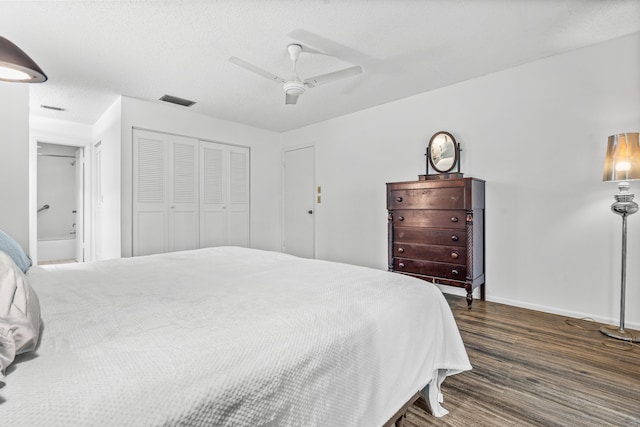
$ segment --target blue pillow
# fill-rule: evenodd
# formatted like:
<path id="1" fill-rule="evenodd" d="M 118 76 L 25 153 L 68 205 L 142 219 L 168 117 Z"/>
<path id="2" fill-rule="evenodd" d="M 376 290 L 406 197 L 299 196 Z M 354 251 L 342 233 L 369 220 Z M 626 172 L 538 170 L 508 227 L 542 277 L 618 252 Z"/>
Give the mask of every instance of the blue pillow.
<path id="1" fill-rule="evenodd" d="M 31 260 L 18 243 L 12 238 L 1 230 L 0 231 L 0 251 L 4 252 L 10 256 L 18 267 L 25 273 L 26 273 L 32 264 Z"/>

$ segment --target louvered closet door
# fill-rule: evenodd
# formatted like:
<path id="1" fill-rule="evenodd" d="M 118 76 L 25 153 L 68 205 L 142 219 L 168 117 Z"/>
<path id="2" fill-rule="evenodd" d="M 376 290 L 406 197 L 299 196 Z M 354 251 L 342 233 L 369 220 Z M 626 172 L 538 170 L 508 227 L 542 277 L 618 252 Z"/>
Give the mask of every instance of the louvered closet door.
<path id="1" fill-rule="evenodd" d="M 167 199 L 168 191 L 166 178 L 168 174 L 167 162 L 166 135 L 136 130 L 134 134 L 133 153 L 133 216 L 132 220 L 133 232 L 133 256 L 168 252 L 168 222 Z"/>
<path id="2" fill-rule="evenodd" d="M 242 246 L 249 246 L 249 148 L 237 147 L 205 141 L 200 141 L 200 172 L 201 178 L 200 201 L 200 241 L 201 247 L 207 247 L 227 245 Z"/>
<path id="3" fill-rule="evenodd" d="M 133 256 L 199 248 L 198 159 L 198 139 L 140 130 L 134 130 L 134 143 L 133 190 L 134 197 L 133 210 Z"/>
<path id="4" fill-rule="evenodd" d="M 229 182 L 228 186 L 229 190 L 228 207 L 228 231 L 229 245 L 249 247 L 249 231 L 250 227 L 249 214 L 249 149 L 242 147 L 229 147 Z"/>
<path id="5" fill-rule="evenodd" d="M 170 177 L 168 220 L 168 251 L 177 251 L 195 249 L 199 247 L 199 213 L 198 190 L 198 141 L 190 138 L 175 136 L 170 136 L 168 145 L 170 164 L 169 179 Z"/>

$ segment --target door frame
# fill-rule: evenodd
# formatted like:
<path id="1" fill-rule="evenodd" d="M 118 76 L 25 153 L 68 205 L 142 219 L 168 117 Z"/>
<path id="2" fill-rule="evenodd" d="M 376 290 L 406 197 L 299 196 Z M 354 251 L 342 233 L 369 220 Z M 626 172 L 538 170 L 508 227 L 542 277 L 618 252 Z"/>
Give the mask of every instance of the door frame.
<path id="1" fill-rule="evenodd" d="M 309 143 L 289 146 L 282 149 L 281 158 L 281 192 L 282 196 L 281 213 L 281 252 L 284 252 L 285 248 L 285 216 L 284 214 L 286 206 L 285 191 L 285 176 L 286 172 L 285 163 L 285 156 L 287 152 L 310 148 L 312 150 L 313 162 L 312 174 L 313 188 L 315 190 L 317 184 L 316 177 L 316 168 L 315 143 Z M 317 255 L 317 242 L 316 235 L 318 204 L 315 199 L 315 192 L 314 190 L 313 216 L 312 220 L 313 258 L 314 260 Z"/>
<path id="2" fill-rule="evenodd" d="M 84 231 L 83 235 L 84 241 L 84 261 L 91 261 L 91 246 L 94 235 L 90 232 L 92 223 L 92 207 L 90 202 L 92 194 L 91 189 L 91 166 L 87 160 L 87 150 L 90 150 L 92 146 L 90 140 L 82 138 L 74 138 L 62 137 L 58 135 L 44 131 L 32 131 L 30 136 L 29 177 L 29 255 L 34 265 L 38 264 L 38 256 L 37 249 L 38 245 L 37 204 L 38 152 L 38 143 L 44 143 L 67 146 L 84 149 L 84 168 L 83 172 L 84 190 L 82 194 L 83 198 L 84 211 L 83 215 Z"/>

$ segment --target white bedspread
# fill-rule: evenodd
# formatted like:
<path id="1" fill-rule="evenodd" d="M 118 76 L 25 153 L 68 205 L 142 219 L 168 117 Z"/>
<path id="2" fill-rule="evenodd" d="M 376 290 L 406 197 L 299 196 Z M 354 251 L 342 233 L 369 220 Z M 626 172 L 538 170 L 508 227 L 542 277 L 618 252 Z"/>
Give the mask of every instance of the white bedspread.
<path id="1" fill-rule="evenodd" d="M 452 314 L 443 296 L 434 285 L 399 274 L 342 264 L 302 259 L 274 252 L 227 247 L 47 268 L 32 268 L 27 277 L 40 298 L 44 328 L 36 354 L 20 356 L 8 372 L 5 387 L 0 389 L 0 424 L 8 426 L 140 426 L 163 425 L 206 426 L 380 426 L 414 394 L 434 379 L 471 368 Z"/>

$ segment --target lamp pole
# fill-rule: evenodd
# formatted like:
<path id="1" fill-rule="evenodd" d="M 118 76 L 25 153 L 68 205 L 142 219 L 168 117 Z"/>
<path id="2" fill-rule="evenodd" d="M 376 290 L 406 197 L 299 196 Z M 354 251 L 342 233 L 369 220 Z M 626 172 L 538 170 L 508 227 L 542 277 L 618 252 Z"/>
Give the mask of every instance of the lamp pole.
<path id="1" fill-rule="evenodd" d="M 629 193 L 629 182 L 623 181 L 618 184 L 619 189 L 619 193 L 614 196 L 616 201 L 611 206 L 611 210 L 622 217 L 622 252 L 621 275 L 620 315 L 620 324 L 618 330 L 613 330 L 604 326 L 599 329 L 602 333 L 610 337 L 626 341 L 635 342 L 640 342 L 640 337 L 635 337 L 629 334 L 624 330 L 625 322 L 625 302 L 626 280 L 627 236 L 627 216 L 637 212 L 638 210 L 638 204 L 633 201 L 634 194 Z"/>

